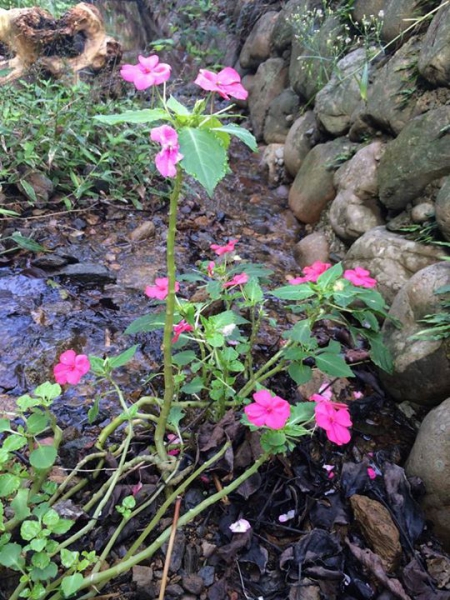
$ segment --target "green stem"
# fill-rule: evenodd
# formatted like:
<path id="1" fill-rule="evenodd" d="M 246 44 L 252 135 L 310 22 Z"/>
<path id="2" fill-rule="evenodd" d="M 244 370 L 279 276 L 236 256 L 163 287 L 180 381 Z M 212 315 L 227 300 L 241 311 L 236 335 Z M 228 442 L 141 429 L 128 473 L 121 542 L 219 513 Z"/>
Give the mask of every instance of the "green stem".
<path id="1" fill-rule="evenodd" d="M 243 398 L 247 396 L 254 387 L 256 383 L 264 381 L 268 377 L 268 373 L 272 374 L 271 367 L 277 362 L 281 359 L 287 348 L 288 348 L 294 343 L 289 339 L 286 344 L 254 374 L 248 382 L 244 386 L 240 391 L 238 395 Z M 275 372 L 278 372 L 284 366 L 280 364 L 280 365 Z"/>
<path id="2" fill-rule="evenodd" d="M 170 459 L 167 453 L 164 442 L 164 437 L 175 390 L 172 356 L 172 343 L 175 303 L 175 278 L 176 274 L 175 259 L 175 244 L 177 228 L 177 214 L 178 202 L 182 188 L 183 174 L 181 168 L 178 168 L 173 189 L 170 197 L 168 235 L 167 240 L 167 260 L 168 294 L 166 301 L 165 324 L 163 338 L 164 376 L 164 400 L 158 420 L 154 436 L 156 449 L 162 462 L 169 465 Z"/>
<path id="3" fill-rule="evenodd" d="M 128 556 L 129 552 L 121 561 L 113 567 L 86 577 L 83 583 L 78 590 L 79 591 L 95 585 L 97 588 L 81 597 L 80 600 L 86 600 L 97 595 L 99 587 L 103 584 L 125 572 L 129 571 L 132 567 L 152 557 L 155 553 L 165 542 L 169 538 L 171 531 L 171 527 L 168 527 L 161 533 L 157 539 L 142 551 L 132 556 Z M 270 455 L 265 453 L 248 469 L 238 478 L 218 492 L 209 497 L 180 517 L 178 524 L 178 528 L 182 527 L 196 518 L 199 514 L 225 497 L 235 490 L 245 481 L 254 474 Z M 62 600 L 62 595 L 58 592 L 51 597 L 50 600 Z M 175 500 L 174 494 L 171 494 L 171 502 Z M 179 495 L 179 488 L 175 493 Z M 191 483 L 191 477 L 187 482 Z"/>

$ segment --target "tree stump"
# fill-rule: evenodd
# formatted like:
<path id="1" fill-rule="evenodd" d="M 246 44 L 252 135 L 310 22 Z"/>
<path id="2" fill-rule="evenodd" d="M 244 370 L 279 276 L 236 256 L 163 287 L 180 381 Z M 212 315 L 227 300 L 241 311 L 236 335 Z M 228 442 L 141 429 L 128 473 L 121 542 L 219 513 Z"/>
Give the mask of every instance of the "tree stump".
<path id="1" fill-rule="evenodd" d="M 57 78 L 68 72 L 78 73 L 87 67 L 95 73 L 112 67 L 121 60 L 122 52 L 120 43 L 106 35 L 103 21 L 97 8 L 87 3 L 79 3 L 68 11 L 59 19 L 53 18 L 51 14 L 39 7 L 5 10 L 0 8 L 0 85 L 17 79 L 34 66 L 44 70 Z"/>

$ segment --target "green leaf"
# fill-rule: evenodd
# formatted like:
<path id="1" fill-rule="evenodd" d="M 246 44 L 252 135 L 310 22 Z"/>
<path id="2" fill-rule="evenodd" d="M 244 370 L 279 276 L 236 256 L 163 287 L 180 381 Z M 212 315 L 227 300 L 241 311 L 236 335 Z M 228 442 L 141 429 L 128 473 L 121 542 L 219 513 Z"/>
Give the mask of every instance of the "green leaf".
<path id="1" fill-rule="evenodd" d="M 30 457 L 30 462 L 33 467 L 38 470 L 42 470 L 49 469 L 54 463 L 56 459 L 57 455 L 57 449 L 53 446 L 40 446 L 31 452 Z"/>
<path id="2" fill-rule="evenodd" d="M 301 385 L 311 380 L 312 374 L 312 369 L 308 366 L 301 363 L 292 363 L 288 368 L 288 372 L 290 376 L 295 382 L 297 385 Z"/>
<path id="3" fill-rule="evenodd" d="M 316 338 L 313 338 L 309 320 L 305 319 L 297 322 L 292 328 L 291 330 L 287 331 L 285 337 L 304 346 L 311 347 L 311 341 Z"/>
<path id="4" fill-rule="evenodd" d="M 31 239 L 21 235 L 19 232 L 15 232 L 10 236 L 16 244 L 22 248 L 34 252 L 49 252 L 46 248 L 37 242 Z M 26 182 L 23 180 L 22 185 Z"/>
<path id="5" fill-rule="evenodd" d="M 11 508 L 13 509 L 15 518 L 19 521 L 23 521 L 25 519 L 30 516 L 31 512 L 28 504 L 29 494 L 29 490 L 24 488 L 18 490 L 16 496 L 11 502 Z"/>
<path id="6" fill-rule="evenodd" d="M 2 446 L 2 449 L 8 452 L 13 452 L 18 450 L 22 448 L 27 444 L 27 440 L 25 436 L 23 436 L 16 434 L 12 434 L 5 439 Z"/>
<path id="7" fill-rule="evenodd" d="M 377 291 L 372 289 L 358 288 L 355 292 L 355 297 L 363 301 L 370 309 L 384 313 L 387 308 L 385 301 L 381 294 Z"/>
<path id="8" fill-rule="evenodd" d="M 32 581 L 47 581 L 55 578 L 58 572 L 58 567 L 54 562 L 50 562 L 45 568 L 41 569 L 37 567 L 31 570 L 30 574 Z M 37 598 L 41 598 L 42 594 L 35 597 Z"/>
<path id="9" fill-rule="evenodd" d="M 192 381 L 184 385 L 181 389 L 182 392 L 188 394 L 195 394 L 199 393 L 204 387 L 203 380 L 200 376 L 193 378 Z"/>
<path id="10" fill-rule="evenodd" d="M 317 284 L 322 288 L 327 287 L 341 277 L 343 273 L 343 268 L 341 263 L 337 263 L 337 264 L 328 269 L 317 278 Z"/>
<path id="11" fill-rule="evenodd" d="M 51 527 L 51 530 L 53 534 L 58 535 L 62 535 L 64 534 L 71 529 L 74 524 L 74 521 L 67 519 L 59 518 L 58 522 Z"/>
<path id="12" fill-rule="evenodd" d="M 9 419 L 0 419 L 0 433 L 11 429 L 11 423 Z"/>
<path id="13" fill-rule="evenodd" d="M 62 592 L 65 598 L 68 598 L 74 594 L 79 590 L 82 585 L 84 581 L 84 577 L 81 573 L 77 573 L 63 578 L 60 585 Z"/>
<path id="14" fill-rule="evenodd" d="M 56 383 L 51 383 L 47 381 L 42 384 L 35 389 L 34 394 L 40 398 L 50 401 L 55 399 L 60 396 L 62 391 L 60 385 Z"/>
<path id="15" fill-rule="evenodd" d="M 25 561 L 22 555 L 22 548 L 19 544 L 15 543 L 8 543 L 1 549 L 0 554 L 0 564 L 7 568 L 9 568 L 18 571 L 22 571 L 25 565 Z"/>
<path id="16" fill-rule="evenodd" d="M 117 115 L 98 115 L 94 116 L 94 120 L 104 124 L 112 125 L 120 123 L 132 123 L 136 124 L 143 123 L 149 123 L 160 120 L 170 120 L 170 117 L 164 109 L 144 109 L 142 110 L 126 111 Z"/>
<path id="17" fill-rule="evenodd" d="M 218 348 L 224 345 L 225 341 L 224 337 L 221 333 L 217 332 L 211 332 L 205 334 L 205 339 L 207 343 L 211 346 L 215 348 Z"/>
<path id="18" fill-rule="evenodd" d="M 39 411 L 32 414 L 27 418 L 26 425 L 28 433 L 32 435 L 37 435 L 41 433 L 47 429 L 49 425 L 49 419 L 45 413 Z"/>
<path id="19" fill-rule="evenodd" d="M 315 406 L 315 402 L 302 402 L 291 406 L 291 410 L 287 425 L 295 425 L 299 423 L 306 423 L 312 419 L 314 415 Z"/>
<path id="20" fill-rule="evenodd" d="M 221 141 L 210 131 L 185 127 L 180 130 L 179 135 L 179 139 L 180 151 L 184 157 L 181 162 L 182 168 L 202 185 L 211 197 L 214 190 L 219 181 L 224 177 L 227 172 L 227 153 Z"/>
<path id="21" fill-rule="evenodd" d="M 139 346 L 138 344 L 126 350 L 116 357 L 107 359 L 109 360 L 109 365 L 111 369 L 115 369 L 123 366 L 129 362 L 133 357 L 135 353 Z"/>
<path id="22" fill-rule="evenodd" d="M 19 489 L 21 483 L 21 479 L 15 475 L 7 474 L 0 474 L 0 498 L 5 497 L 11 496 L 13 493 Z"/>
<path id="23" fill-rule="evenodd" d="M 180 352 L 174 355 L 173 355 L 172 359 L 173 363 L 180 367 L 185 366 L 196 360 L 197 357 L 194 351 L 188 350 L 186 351 Z"/>
<path id="24" fill-rule="evenodd" d="M 256 138 L 247 130 L 235 124 L 229 124 L 220 127 L 214 128 L 213 131 L 220 131 L 225 132 L 238 138 L 246 144 L 252 151 L 256 152 L 258 149 Z"/>
<path id="25" fill-rule="evenodd" d="M 392 356 L 389 350 L 383 342 L 381 333 L 377 333 L 368 331 L 364 331 L 364 336 L 368 339 L 370 347 L 370 355 L 373 362 L 379 367 L 386 372 L 392 374 L 394 370 L 394 365 Z"/>
<path id="26" fill-rule="evenodd" d="M 25 411 L 32 407 L 42 405 L 42 400 L 39 398 L 34 398 L 27 394 L 20 396 L 16 401 L 18 407 L 23 411 Z"/>
<path id="27" fill-rule="evenodd" d="M 40 552 L 46 547 L 47 543 L 47 538 L 35 538 L 30 541 L 29 547 L 32 551 L 36 552 Z M 37 566 L 39 565 L 34 565 Z"/>
<path id="28" fill-rule="evenodd" d="M 166 103 L 167 106 L 171 111 L 177 115 L 186 116 L 190 115 L 191 114 L 189 110 L 173 96 L 170 96 Z"/>
<path id="29" fill-rule="evenodd" d="M 40 551 L 36 551 L 33 555 L 31 559 L 31 564 L 35 567 L 41 570 L 45 569 L 49 564 L 50 562 L 50 558 L 47 553 Z"/>
<path id="30" fill-rule="evenodd" d="M 168 419 L 168 423 L 172 425 L 176 428 L 178 428 L 181 421 L 185 415 L 185 413 L 181 407 L 180 406 L 172 405 L 169 415 Z"/>
<path id="31" fill-rule="evenodd" d="M 71 551 L 67 549 L 63 548 L 60 552 L 60 557 L 62 565 L 67 569 L 71 568 L 73 566 L 77 563 L 79 556 L 79 552 L 77 551 Z"/>
<path id="32" fill-rule="evenodd" d="M 158 312 L 160 313 L 155 313 L 141 316 L 130 324 L 125 330 L 125 334 L 130 334 L 144 333 L 153 331 L 164 328 L 165 320 L 165 312 Z"/>
<path id="33" fill-rule="evenodd" d="M 26 195 L 32 202 L 36 203 L 38 200 L 36 193 L 34 189 L 28 181 L 24 179 L 22 179 L 19 183 Z M 14 236 L 16 236 L 21 239 L 22 235 L 18 232 L 16 232 L 11 236 L 14 240 Z M 15 242 L 18 243 L 20 242 Z"/>
<path id="34" fill-rule="evenodd" d="M 249 305 L 252 306 L 262 302 L 264 300 L 264 296 L 263 291 L 261 287 L 255 279 L 250 279 L 246 285 L 245 283 L 244 290 L 244 294 Z"/>
<path id="35" fill-rule="evenodd" d="M 99 414 L 99 406 L 100 398 L 96 397 L 93 404 L 88 411 L 88 420 L 90 424 L 94 423 Z"/>
<path id="36" fill-rule="evenodd" d="M 328 352 L 324 352 L 315 356 L 316 366 L 324 373 L 333 377 L 352 377 L 355 375 L 343 358 L 339 354 Z"/>
<path id="37" fill-rule="evenodd" d="M 277 288 L 269 293 L 274 296 L 281 299 L 290 300 L 297 300 L 301 301 L 311 297 L 315 295 L 315 291 L 307 284 L 301 284 L 299 285 L 290 285 Z"/>
<path id="38" fill-rule="evenodd" d="M 35 520 L 27 520 L 22 522 L 20 530 L 20 534 L 23 540 L 29 541 L 37 537 L 41 532 L 41 526 L 39 522 Z"/>
<path id="39" fill-rule="evenodd" d="M 43 524 L 47 526 L 51 531 L 53 527 L 59 522 L 60 518 L 56 510 L 52 509 L 48 509 L 48 510 L 43 516 L 42 520 Z"/>

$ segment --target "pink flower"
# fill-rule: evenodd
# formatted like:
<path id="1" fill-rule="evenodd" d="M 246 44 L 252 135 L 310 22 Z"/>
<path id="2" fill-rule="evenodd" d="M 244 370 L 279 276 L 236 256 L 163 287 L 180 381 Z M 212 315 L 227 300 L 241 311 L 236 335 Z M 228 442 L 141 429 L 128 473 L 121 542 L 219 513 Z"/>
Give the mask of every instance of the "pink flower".
<path id="1" fill-rule="evenodd" d="M 234 533 L 244 533 L 251 529 L 251 526 L 249 522 L 245 519 L 239 519 L 239 520 L 229 525 L 230 530 Z"/>
<path id="2" fill-rule="evenodd" d="M 77 355 L 74 350 L 70 349 L 61 354 L 59 358 L 59 363 L 54 366 L 54 376 L 57 383 L 63 385 L 67 383 L 75 385 L 79 383 L 80 379 L 90 370 L 90 363 L 88 358 L 85 354 Z"/>
<path id="3" fill-rule="evenodd" d="M 354 285 L 366 288 L 371 288 L 376 287 L 377 283 L 376 279 L 370 277 L 370 272 L 362 267 L 357 267 L 353 270 L 348 270 L 344 271 L 343 277 L 349 281 Z"/>
<path id="4" fill-rule="evenodd" d="M 167 125 L 163 125 L 153 129 L 150 135 L 151 140 L 158 142 L 162 145 L 162 150 L 155 156 L 155 163 L 158 170 L 164 177 L 175 177 L 176 173 L 176 169 L 175 165 L 183 158 L 183 155 L 179 153 L 178 134 L 173 128 Z"/>
<path id="5" fill-rule="evenodd" d="M 229 282 L 223 284 L 223 288 L 231 287 L 233 286 L 246 284 L 248 280 L 248 275 L 245 273 L 235 275 Z"/>
<path id="6" fill-rule="evenodd" d="M 354 399 L 357 400 L 363 398 L 364 396 L 363 392 L 359 391 L 354 391 L 353 394 Z"/>
<path id="7" fill-rule="evenodd" d="M 325 430 L 327 435 L 328 439 L 338 445 L 342 445 L 347 443 L 351 440 L 351 435 L 348 429 L 352 424 L 348 410 L 348 408 L 345 404 L 335 403 L 326 400 L 317 403 L 315 409 L 315 416 L 317 425 Z"/>
<path id="8" fill-rule="evenodd" d="M 253 398 L 255 402 L 246 406 L 244 410 L 250 422 L 256 426 L 266 426 L 272 429 L 281 429 L 286 423 L 290 414 L 290 406 L 287 401 L 277 396 L 273 396 L 268 390 L 261 390 L 253 394 Z"/>
<path id="9" fill-rule="evenodd" d="M 174 335 L 172 339 L 172 343 L 176 343 L 182 333 L 187 332 L 193 331 L 193 326 L 188 323 L 184 320 L 183 320 L 178 323 L 179 324 L 174 325 Z"/>
<path id="10" fill-rule="evenodd" d="M 179 437 L 174 434 L 169 433 L 167 436 L 169 443 L 169 444 L 173 445 L 177 444 L 181 444 L 181 441 Z M 167 454 L 171 456 L 175 456 L 179 454 L 180 450 L 175 448 L 168 451 Z"/>
<path id="11" fill-rule="evenodd" d="M 168 277 L 162 278 L 155 278 L 155 285 L 151 286 L 146 286 L 144 293 L 150 298 L 154 298 L 160 300 L 165 300 L 169 292 L 168 288 L 169 282 Z M 178 282 L 175 282 L 175 293 L 177 293 L 180 287 Z"/>
<path id="12" fill-rule="evenodd" d="M 332 395 L 332 391 L 329 387 L 323 391 L 319 391 L 319 393 L 314 394 L 308 398 L 311 401 L 318 402 L 327 401 L 331 400 Z"/>
<path id="13" fill-rule="evenodd" d="M 232 67 L 226 67 L 216 74 L 210 71 L 201 68 L 195 82 L 196 84 L 206 91 L 218 92 L 220 96 L 228 100 L 231 97 L 242 100 L 244 100 L 248 97 L 248 93 L 242 85 L 240 76 Z"/>
<path id="14" fill-rule="evenodd" d="M 289 284 L 295 285 L 307 282 L 317 282 L 319 276 L 331 267 L 331 264 L 325 263 L 319 261 L 315 261 L 311 266 L 304 267 L 303 272 L 305 275 L 301 277 L 294 278 L 289 281 Z"/>
<path id="15" fill-rule="evenodd" d="M 334 472 L 335 466 L 333 465 L 324 464 L 323 467 L 327 472 L 327 475 L 328 479 L 332 479 L 335 477 L 335 473 Z"/>
<path id="16" fill-rule="evenodd" d="M 238 242 L 237 238 L 229 241 L 226 245 L 222 246 L 215 244 L 213 244 L 209 247 L 219 256 L 234 251 L 235 246 Z"/>
<path id="17" fill-rule="evenodd" d="M 210 278 L 211 276 L 212 278 L 214 271 L 215 267 L 215 263 L 214 261 L 210 261 L 207 266 L 207 272 Z"/>
<path id="18" fill-rule="evenodd" d="M 163 63 L 159 63 L 159 57 L 156 55 L 151 55 L 147 57 L 140 55 L 138 57 L 138 64 L 134 65 L 124 64 L 121 69 L 120 73 L 123 79 L 128 82 L 132 82 L 135 86 L 137 90 L 143 90 L 155 85 L 159 85 L 170 78 L 171 65 Z"/>
<path id="19" fill-rule="evenodd" d="M 376 478 L 377 477 L 377 473 L 376 472 L 372 467 L 368 467 L 367 470 L 368 477 L 372 480 Z"/>

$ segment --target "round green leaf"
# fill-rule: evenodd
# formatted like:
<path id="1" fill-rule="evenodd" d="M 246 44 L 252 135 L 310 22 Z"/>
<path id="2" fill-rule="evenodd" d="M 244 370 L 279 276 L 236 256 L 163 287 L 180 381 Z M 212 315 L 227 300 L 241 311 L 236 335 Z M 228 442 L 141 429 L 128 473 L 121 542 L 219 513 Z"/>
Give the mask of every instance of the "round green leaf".
<path id="1" fill-rule="evenodd" d="M 38 470 L 49 469 L 54 463 L 56 459 L 57 455 L 57 449 L 53 446 L 39 446 L 37 449 L 32 451 L 30 455 L 30 462 L 33 467 Z"/>

